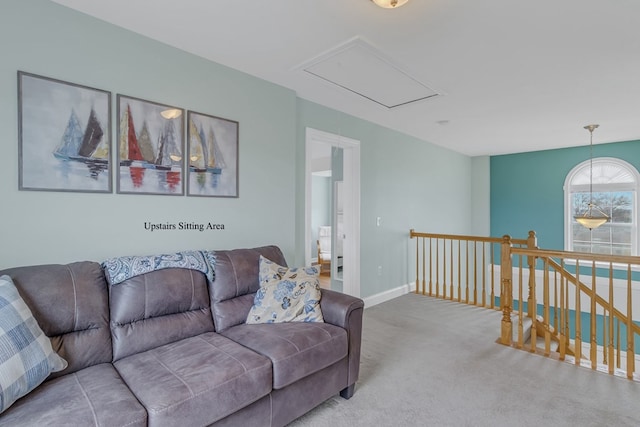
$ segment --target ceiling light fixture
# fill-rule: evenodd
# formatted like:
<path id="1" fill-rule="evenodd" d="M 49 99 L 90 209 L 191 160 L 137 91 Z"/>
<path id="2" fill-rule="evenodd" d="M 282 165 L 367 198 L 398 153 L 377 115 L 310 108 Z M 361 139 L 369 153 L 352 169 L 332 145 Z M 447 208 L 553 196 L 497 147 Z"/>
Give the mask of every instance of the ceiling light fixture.
<path id="1" fill-rule="evenodd" d="M 385 8 L 396 8 L 401 6 L 408 2 L 408 0 L 370 0 L 380 7 Z"/>
<path id="2" fill-rule="evenodd" d="M 600 126 L 596 124 L 588 125 L 583 127 L 590 132 L 590 185 L 589 189 L 590 196 L 590 200 L 586 210 L 581 214 L 574 217 L 578 223 L 591 230 L 597 228 L 605 223 L 610 219 L 598 206 L 593 203 L 593 154 L 592 150 L 593 144 L 593 131 Z"/>
<path id="3" fill-rule="evenodd" d="M 160 112 L 160 114 L 166 119 L 172 119 L 177 118 L 181 116 L 182 112 L 180 109 L 167 109 Z"/>

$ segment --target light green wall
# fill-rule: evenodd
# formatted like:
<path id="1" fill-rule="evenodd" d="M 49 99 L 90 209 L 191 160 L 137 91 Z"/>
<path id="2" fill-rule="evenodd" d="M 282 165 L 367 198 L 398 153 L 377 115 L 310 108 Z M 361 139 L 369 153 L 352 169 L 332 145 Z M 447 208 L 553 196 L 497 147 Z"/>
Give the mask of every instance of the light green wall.
<path id="1" fill-rule="evenodd" d="M 457 153 L 296 97 L 294 92 L 181 51 L 44 0 L 4 0 L 0 23 L 0 141 L 4 160 L 1 170 L 0 267 L 46 263 L 62 263 L 85 259 L 100 261 L 112 256 L 155 253 L 198 248 L 225 249 L 272 244 L 281 246 L 290 265 L 304 263 L 304 201 L 305 127 L 310 127 L 361 140 L 361 293 L 364 298 L 414 281 L 409 230 L 469 234 L 474 226 L 471 220 L 472 203 L 482 200 L 484 188 L 475 182 L 489 173 L 484 164 Z M 240 123 L 240 191 L 237 199 L 164 196 L 18 191 L 17 69 L 113 92 L 113 107 L 118 93 L 235 120 Z M 186 231 L 145 232 L 143 222 L 223 222 L 225 231 L 208 232 Z M 381 216 L 383 225 L 376 227 L 375 219 Z M 377 266 L 383 265 L 383 274 L 378 277 Z M 117 130 L 114 116 L 112 135 Z"/>
<path id="2" fill-rule="evenodd" d="M 312 176 L 312 201 L 311 224 L 311 231 L 312 235 L 311 249 L 312 259 L 317 256 L 318 227 L 332 224 L 331 223 L 331 178 L 322 176 Z"/>
<path id="3" fill-rule="evenodd" d="M 402 286 L 414 280 L 415 270 L 409 255 L 415 243 L 408 238 L 410 229 L 426 232 L 468 234 L 471 230 L 471 180 L 472 160 L 468 157 L 366 121 L 358 119 L 305 100 L 298 100 L 298 165 L 304 165 L 305 128 L 309 127 L 359 140 L 361 145 L 361 296 L 366 297 Z M 297 173 L 297 247 L 304 248 L 304 167 L 299 167 Z M 376 217 L 382 217 L 382 226 L 376 227 Z M 381 264 L 383 268 L 382 276 L 378 276 L 377 268 Z M 298 262 L 303 262 L 303 254 L 299 252 Z"/>
<path id="4" fill-rule="evenodd" d="M 471 183 L 472 187 L 471 192 L 471 234 L 478 236 L 490 236 L 490 200 L 489 196 L 490 190 L 490 156 L 480 156 L 471 158 Z"/>
<path id="5" fill-rule="evenodd" d="M 0 142 L 4 159 L 0 171 L 0 199 L 2 203 L 0 226 L 0 268 L 26 264 L 68 262 L 85 259 L 101 261 L 110 256 L 166 252 L 187 249 L 223 249 L 270 244 L 278 244 L 289 258 L 294 258 L 296 96 L 294 92 L 175 49 L 44 0 L 4 0 L 0 17 Z M 114 107 L 117 93 L 181 107 L 186 109 L 239 121 L 239 199 L 164 196 L 18 191 L 17 69 L 110 91 Z M 144 229 L 144 221 L 161 222 L 212 222 L 225 224 L 225 231 L 167 231 L 150 233 Z M 114 112 L 112 131 L 114 136 L 116 127 Z"/>

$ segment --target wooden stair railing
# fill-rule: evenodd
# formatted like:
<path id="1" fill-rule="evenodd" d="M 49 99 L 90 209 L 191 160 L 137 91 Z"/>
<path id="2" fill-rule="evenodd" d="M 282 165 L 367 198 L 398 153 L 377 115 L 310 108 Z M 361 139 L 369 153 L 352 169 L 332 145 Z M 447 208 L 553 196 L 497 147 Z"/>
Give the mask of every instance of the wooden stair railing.
<path id="1" fill-rule="evenodd" d="M 515 257 L 521 260 L 524 256 L 542 263 L 542 269 L 533 270 L 529 277 L 530 293 L 528 299 L 528 314 L 536 316 L 531 333 L 530 351 L 537 351 L 536 334 L 541 333 L 544 337 L 543 355 L 550 356 L 550 342 L 557 340 L 559 344 L 559 359 L 564 360 L 566 355 L 573 356 L 576 364 L 589 366 L 593 369 L 605 370 L 611 374 L 621 371 L 630 379 L 634 378 L 636 357 L 635 346 L 636 335 L 640 335 L 640 327 L 633 319 L 633 292 L 634 275 L 637 283 L 640 273 L 635 272 L 640 266 L 640 257 L 618 256 L 571 252 L 542 250 L 535 248 L 511 247 L 503 245 L 503 264 L 501 270 L 503 284 L 510 284 L 511 268 L 505 272 L 506 265 Z M 618 295 L 614 301 L 614 279 L 627 287 L 622 298 Z M 517 269 L 519 287 L 522 288 L 522 261 Z M 537 315 L 538 303 L 535 296 L 542 293 L 541 315 Z M 537 288 L 536 274 L 543 276 L 541 293 Z M 501 343 L 511 344 L 505 341 L 504 318 Z M 597 330 L 600 325 L 602 338 L 598 344 Z M 520 306 L 523 302 L 521 292 L 516 300 Z M 627 359 L 623 370 L 621 361 L 622 357 Z M 519 338 L 516 347 L 522 348 L 523 344 Z M 509 299 L 509 289 L 505 289 L 504 296 Z M 607 288 L 606 292 L 598 292 L 598 287 Z M 587 325 L 582 324 L 582 316 L 587 318 Z M 588 307 L 582 307 L 583 300 L 588 301 Z M 589 335 L 583 340 L 583 331 Z M 625 335 L 621 336 L 622 329 L 626 329 Z M 597 324 L 600 315 L 602 324 Z M 575 269 L 574 274 L 568 268 Z"/>
<path id="2" fill-rule="evenodd" d="M 640 380 L 640 373 L 635 373 L 636 361 L 640 362 L 640 356 L 636 356 L 635 344 L 640 335 L 640 323 L 634 322 L 634 290 L 640 292 L 640 257 L 604 255 L 574 252 L 543 250 L 538 248 L 535 232 L 531 231 L 527 239 L 514 239 L 506 235 L 501 238 L 416 232 L 412 228 L 410 238 L 416 239 L 415 256 L 415 293 L 502 311 L 499 343 L 562 359 L 573 357 L 576 364 Z M 614 286 L 625 288 L 622 294 L 614 292 Z M 557 349 L 552 349 L 551 343 L 557 343 Z M 639 307 L 635 317 L 640 318 Z"/>
<path id="3" fill-rule="evenodd" d="M 496 297 L 500 296 L 501 290 L 496 293 L 496 288 L 498 283 L 496 271 L 497 261 L 501 259 L 501 246 L 503 238 L 417 232 L 411 228 L 410 233 L 410 239 L 416 239 L 415 264 L 416 273 L 415 288 L 415 293 L 472 305 L 496 309 Z M 528 239 L 510 239 L 511 244 L 516 247 L 535 245 L 535 233 L 531 232 Z"/>

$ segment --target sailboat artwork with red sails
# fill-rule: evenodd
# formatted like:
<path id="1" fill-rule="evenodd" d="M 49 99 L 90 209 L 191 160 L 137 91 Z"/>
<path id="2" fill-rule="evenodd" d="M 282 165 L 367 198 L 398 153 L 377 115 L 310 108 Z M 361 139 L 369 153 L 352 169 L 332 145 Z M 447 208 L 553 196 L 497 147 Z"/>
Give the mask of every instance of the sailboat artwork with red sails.
<path id="1" fill-rule="evenodd" d="M 140 187 L 143 181 L 145 169 L 142 162 L 144 161 L 139 145 L 131 112 L 130 106 L 128 105 L 121 119 L 120 138 L 120 166 L 129 167 L 131 179 L 134 187 Z"/>
<path id="2" fill-rule="evenodd" d="M 159 194 L 181 194 L 183 190 L 182 179 L 183 175 L 182 134 L 182 120 L 179 115 L 171 118 L 163 117 L 162 112 L 168 107 L 132 98 L 126 101 L 119 100 L 119 104 L 122 108 L 119 124 L 119 148 L 118 152 L 120 172 L 118 189 L 122 192 L 129 192 Z"/>

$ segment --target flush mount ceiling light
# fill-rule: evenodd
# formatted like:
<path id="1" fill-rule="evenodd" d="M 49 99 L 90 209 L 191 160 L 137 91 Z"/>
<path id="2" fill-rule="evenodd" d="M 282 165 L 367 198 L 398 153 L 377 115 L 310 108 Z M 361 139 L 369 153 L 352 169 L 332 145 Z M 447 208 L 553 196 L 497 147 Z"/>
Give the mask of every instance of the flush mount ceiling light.
<path id="1" fill-rule="evenodd" d="M 396 8 L 401 6 L 408 2 L 408 0 L 370 0 L 374 3 L 380 7 L 385 8 Z"/>
<path id="2" fill-rule="evenodd" d="M 590 132 L 590 192 L 590 200 L 585 211 L 582 213 L 574 217 L 578 223 L 591 230 L 599 227 L 611 219 L 597 206 L 593 202 L 593 155 L 592 151 L 593 143 L 593 131 L 600 126 L 596 124 L 594 124 L 583 127 Z"/>
<path id="3" fill-rule="evenodd" d="M 173 119 L 181 116 L 182 112 L 180 109 L 169 109 L 165 110 L 162 110 L 160 114 L 166 119 Z"/>

